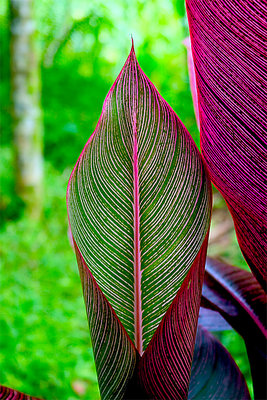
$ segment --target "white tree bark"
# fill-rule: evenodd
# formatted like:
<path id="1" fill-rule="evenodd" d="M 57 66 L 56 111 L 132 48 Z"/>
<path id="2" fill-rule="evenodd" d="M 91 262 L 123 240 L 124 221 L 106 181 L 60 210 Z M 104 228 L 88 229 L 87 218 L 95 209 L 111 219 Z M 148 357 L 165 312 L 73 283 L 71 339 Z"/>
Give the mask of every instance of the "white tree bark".
<path id="1" fill-rule="evenodd" d="M 40 71 L 35 43 L 35 25 L 33 15 L 33 0 L 10 0 L 10 52 L 11 74 L 11 95 L 14 145 L 15 149 L 16 171 L 16 185 L 17 193 L 25 203 L 27 214 L 32 217 L 38 218 L 41 212 L 42 206 L 43 150 L 43 132 L 42 117 L 40 97 Z"/>

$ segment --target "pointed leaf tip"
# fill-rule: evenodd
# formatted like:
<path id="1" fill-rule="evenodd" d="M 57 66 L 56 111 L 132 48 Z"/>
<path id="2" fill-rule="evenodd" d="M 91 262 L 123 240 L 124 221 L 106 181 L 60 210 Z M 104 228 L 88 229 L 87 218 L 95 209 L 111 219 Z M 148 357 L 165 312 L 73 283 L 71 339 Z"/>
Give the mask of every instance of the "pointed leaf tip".
<path id="1" fill-rule="evenodd" d="M 134 64 L 137 66 L 138 64 L 135 52 L 134 45 L 134 40 L 132 34 L 131 36 L 131 48 L 128 56 L 123 68 L 121 72 L 125 69 L 124 68 Z M 119 75 L 116 81 L 115 82 L 119 79 L 120 75 Z"/>
<path id="2" fill-rule="evenodd" d="M 130 53 L 131 53 L 135 54 L 134 43 L 133 37 L 131 34 L 131 40 L 132 44 Z"/>

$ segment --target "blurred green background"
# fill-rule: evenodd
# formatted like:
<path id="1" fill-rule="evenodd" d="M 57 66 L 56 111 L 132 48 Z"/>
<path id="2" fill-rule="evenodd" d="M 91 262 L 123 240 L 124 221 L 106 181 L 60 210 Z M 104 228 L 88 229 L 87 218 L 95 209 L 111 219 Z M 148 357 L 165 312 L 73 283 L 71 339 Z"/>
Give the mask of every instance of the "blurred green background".
<path id="1" fill-rule="evenodd" d="M 34 19 L 36 26 L 37 54 L 40 60 L 41 88 L 41 104 L 44 128 L 44 171 L 43 210 L 40 219 L 31 219 L 26 215 L 23 202 L 15 191 L 15 171 L 10 104 L 9 4 L 7 0 L 1 0 L 0 11 L 1 81 L 0 85 L 1 123 L 0 209 L 1 213 L 0 328 L 0 383 L 48 400 L 100 399 L 81 288 L 75 257 L 68 240 L 65 195 L 69 175 L 83 147 L 96 126 L 105 96 L 127 58 L 131 45 L 131 35 L 133 35 L 137 57 L 142 68 L 184 123 L 199 147 L 199 136 L 195 120 L 190 92 L 185 49 L 181 41 L 188 35 L 188 30 L 183 0 L 155 0 L 151 2 L 139 0 L 116 0 L 108 2 L 103 0 L 39 0 L 34 2 Z M 247 268 L 238 247 L 230 217 L 220 196 L 216 191 L 212 229 L 213 239 L 209 250 L 211 255 L 219 255 L 231 263 Z M 218 333 L 225 346 L 229 349 L 245 376 L 251 391 L 251 378 L 244 343 L 234 331 Z M 228 227 L 221 234 L 220 227 L 227 219 Z"/>

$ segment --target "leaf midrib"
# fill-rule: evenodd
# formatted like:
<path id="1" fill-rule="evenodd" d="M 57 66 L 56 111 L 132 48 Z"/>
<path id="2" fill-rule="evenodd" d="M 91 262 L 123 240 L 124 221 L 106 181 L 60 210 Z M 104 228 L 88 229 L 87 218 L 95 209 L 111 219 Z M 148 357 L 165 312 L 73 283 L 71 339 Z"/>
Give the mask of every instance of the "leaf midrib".
<path id="1" fill-rule="evenodd" d="M 141 262 L 140 239 L 140 208 L 139 181 L 138 158 L 137 128 L 136 123 L 136 111 L 133 112 L 133 169 L 134 211 L 134 312 L 135 334 L 135 347 L 141 356 L 143 352 L 142 323 L 142 311 L 141 288 Z"/>

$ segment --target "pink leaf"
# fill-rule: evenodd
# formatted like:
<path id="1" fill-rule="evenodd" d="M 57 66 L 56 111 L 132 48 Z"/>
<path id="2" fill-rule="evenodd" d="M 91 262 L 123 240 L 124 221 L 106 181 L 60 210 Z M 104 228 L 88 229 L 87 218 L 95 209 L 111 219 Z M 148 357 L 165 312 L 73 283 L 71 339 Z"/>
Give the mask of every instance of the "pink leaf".
<path id="1" fill-rule="evenodd" d="M 266 227 L 267 216 L 266 209 L 267 200 L 266 175 L 267 168 L 266 149 L 266 84 L 267 80 L 266 45 L 266 2 L 256 2 L 245 0 L 236 1 L 232 0 L 227 1 L 221 0 L 210 2 L 202 0 L 186 0 L 197 85 L 201 131 L 201 148 L 212 180 L 226 200 L 234 221 L 240 247 L 253 272 L 266 291 L 267 246 Z"/>

